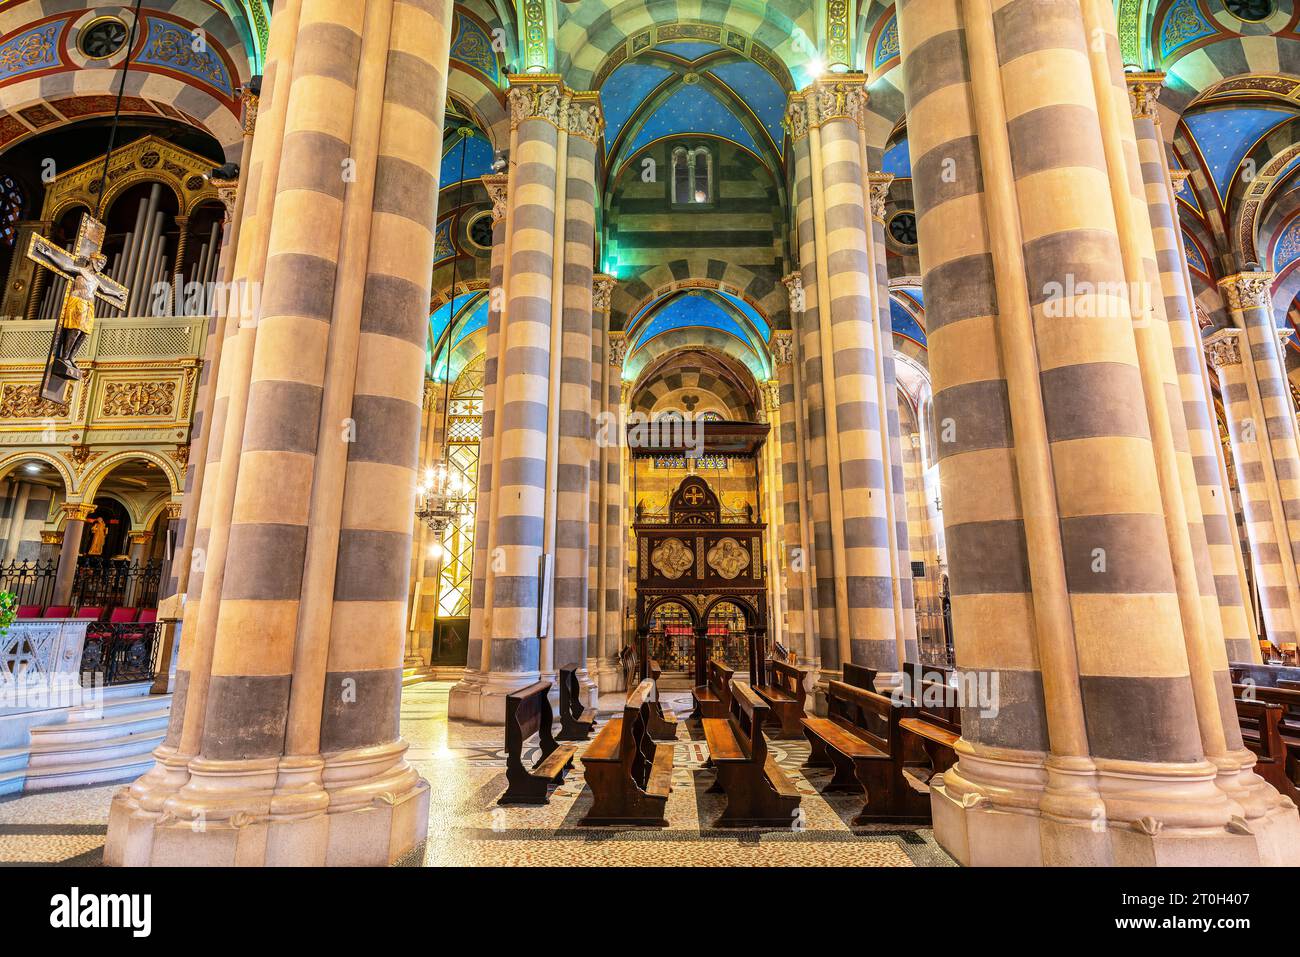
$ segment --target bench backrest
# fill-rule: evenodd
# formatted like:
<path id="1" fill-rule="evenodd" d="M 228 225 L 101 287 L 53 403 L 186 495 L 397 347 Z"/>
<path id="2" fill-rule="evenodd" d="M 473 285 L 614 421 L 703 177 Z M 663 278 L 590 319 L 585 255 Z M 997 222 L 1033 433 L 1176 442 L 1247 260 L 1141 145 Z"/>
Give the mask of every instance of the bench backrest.
<path id="1" fill-rule="evenodd" d="M 566 713 L 575 719 L 581 718 L 583 710 L 581 699 L 581 687 L 577 675 L 578 665 L 571 664 L 561 667 L 558 671 L 559 694 L 560 698 L 559 706 L 562 714 Z"/>
<path id="2" fill-rule="evenodd" d="M 932 723 L 958 734 L 961 730 L 960 692 L 954 683 L 954 670 L 948 667 L 905 662 L 905 671 L 914 703 L 919 709 L 920 716 Z"/>
<path id="3" fill-rule="evenodd" d="M 648 661 L 648 676 L 652 681 L 657 682 L 660 678 L 662 674 L 662 667 L 656 659 L 650 658 Z"/>
<path id="4" fill-rule="evenodd" d="M 505 738 L 509 762 L 521 763 L 524 743 L 534 734 L 538 735 L 543 757 L 547 756 L 558 747 L 552 733 L 553 714 L 549 698 L 551 681 L 539 681 L 509 694 L 506 699 Z"/>
<path id="5" fill-rule="evenodd" d="M 1278 687 L 1282 689 L 1300 691 L 1300 680 L 1287 679 L 1283 678 L 1278 680 Z"/>
<path id="6" fill-rule="evenodd" d="M 1239 698 L 1235 702 L 1239 722 L 1243 731 L 1256 731 L 1258 736 L 1258 742 L 1246 741 L 1249 748 L 1261 757 L 1281 761 L 1285 754 L 1280 735 L 1279 726 L 1283 713 L 1282 706 L 1261 701 L 1244 700 Z"/>
<path id="7" fill-rule="evenodd" d="M 843 681 L 850 685 L 868 690 L 875 690 L 875 682 L 878 670 L 851 663 L 843 663 Z"/>
<path id="8" fill-rule="evenodd" d="M 768 667 L 769 685 L 780 689 L 796 698 L 802 706 L 806 698 L 805 681 L 808 671 L 776 659 L 770 659 L 767 663 Z"/>
<path id="9" fill-rule="evenodd" d="M 625 701 L 620 736 L 620 763 L 627 775 L 641 787 L 645 787 L 653 766 L 656 746 L 649 730 L 651 703 L 657 699 L 656 685 L 652 679 L 644 679 L 629 694 Z"/>
<path id="10" fill-rule="evenodd" d="M 838 681 L 830 681 L 826 691 L 828 714 L 831 719 L 866 740 L 880 750 L 892 756 L 901 755 L 901 733 L 898 726 L 898 719 L 915 715 L 919 710 L 912 706 L 898 706 L 887 696 Z"/>
<path id="11" fill-rule="evenodd" d="M 1300 721 L 1300 688 L 1272 687 L 1257 685 L 1234 685 L 1234 693 L 1238 699 L 1276 704 L 1282 708 L 1284 718 L 1290 721 Z"/>
<path id="12" fill-rule="evenodd" d="M 707 666 L 707 683 L 710 690 L 723 702 L 730 706 L 730 685 L 734 675 L 734 669 L 715 659 L 709 659 Z"/>
<path id="13" fill-rule="evenodd" d="M 728 718 L 736 738 L 750 763 L 762 765 L 766 760 L 766 742 L 761 729 L 768 716 L 769 706 L 752 689 L 748 683 L 732 678 L 729 685 L 730 701 Z"/>

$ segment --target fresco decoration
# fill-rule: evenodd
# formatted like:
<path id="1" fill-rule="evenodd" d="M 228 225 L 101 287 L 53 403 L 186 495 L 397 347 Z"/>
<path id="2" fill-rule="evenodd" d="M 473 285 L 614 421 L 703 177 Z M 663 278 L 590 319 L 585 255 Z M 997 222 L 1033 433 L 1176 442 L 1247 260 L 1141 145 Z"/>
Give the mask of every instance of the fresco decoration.
<path id="1" fill-rule="evenodd" d="M 134 59 L 138 63 L 177 71 L 219 91 L 228 99 L 234 97 L 234 86 L 229 69 L 218 54 L 193 32 L 172 21 L 148 17 L 146 39 L 143 47 Z"/>
<path id="2" fill-rule="evenodd" d="M 59 37 L 68 20 L 43 24 L 20 33 L 0 43 L 0 83 L 7 82 L 62 65 L 59 49 Z"/>
<path id="3" fill-rule="evenodd" d="M 1182 232 L 1187 262 L 1191 268 L 1208 277 L 1210 273 L 1201 250 L 1185 230 Z"/>
<path id="4" fill-rule="evenodd" d="M 1272 257 L 1273 261 L 1273 272 L 1280 272 L 1300 258 L 1300 217 L 1294 217 L 1284 228 L 1274 246 Z"/>
<path id="5" fill-rule="evenodd" d="M 1178 0 L 1166 13 L 1160 29 L 1160 54 L 1162 61 L 1166 61 L 1176 52 L 1189 44 L 1206 37 L 1215 35 L 1220 32 L 1208 19 L 1195 0 Z"/>
<path id="6" fill-rule="evenodd" d="M 897 18 L 895 14 L 891 13 L 888 20 L 880 31 L 877 37 L 872 61 L 873 69 L 878 70 L 895 58 L 900 57 L 900 45 Z"/>
<path id="7" fill-rule="evenodd" d="M 457 11 L 455 19 L 455 33 L 450 52 L 451 59 L 466 65 L 488 77 L 493 83 L 499 85 L 501 80 L 501 69 L 497 54 L 493 47 L 493 41 L 486 29 L 476 20 Z"/>

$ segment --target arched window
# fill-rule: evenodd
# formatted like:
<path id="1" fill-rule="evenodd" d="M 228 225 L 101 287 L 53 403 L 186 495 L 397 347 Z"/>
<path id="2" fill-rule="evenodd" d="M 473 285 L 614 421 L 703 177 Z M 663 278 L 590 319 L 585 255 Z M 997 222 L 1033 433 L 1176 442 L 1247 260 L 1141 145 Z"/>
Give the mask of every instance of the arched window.
<path id="1" fill-rule="evenodd" d="M 688 148 L 679 146 L 672 153 L 672 201 L 674 205 L 703 205 L 712 203 L 714 198 L 712 155 L 707 147 Z"/>

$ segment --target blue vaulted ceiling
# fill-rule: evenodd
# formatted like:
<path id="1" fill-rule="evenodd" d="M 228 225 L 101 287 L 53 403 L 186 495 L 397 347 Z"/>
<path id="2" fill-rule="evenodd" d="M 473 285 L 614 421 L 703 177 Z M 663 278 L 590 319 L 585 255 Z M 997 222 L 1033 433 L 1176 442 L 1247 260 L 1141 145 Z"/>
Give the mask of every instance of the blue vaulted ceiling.
<path id="1" fill-rule="evenodd" d="M 685 293 L 671 293 L 656 299 L 643 308 L 629 323 L 629 356 L 656 338 L 677 331 L 695 328 L 721 331 L 734 339 L 736 346 L 733 355 L 749 367 L 759 382 L 771 377 L 772 371 L 765 344 L 771 332 L 768 324 L 756 310 L 743 300 L 722 291 L 708 290 L 695 290 Z M 628 369 L 636 368 L 629 363 Z"/>
<path id="2" fill-rule="evenodd" d="M 774 167 L 779 164 L 784 137 L 783 120 L 787 94 L 785 87 L 765 68 L 731 50 L 706 42 L 678 41 L 659 45 L 613 70 L 600 89 L 606 121 L 605 146 L 612 171 L 643 148 L 666 136 L 698 134 L 726 139 L 770 161 Z"/>
<path id="3" fill-rule="evenodd" d="M 1183 121 L 1205 162 L 1221 203 L 1226 199 L 1233 179 L 1244 159 L 1258 140 L 1275 127 L 1297 115 L 1294 111 L 1280 108 L 1262 107 L 1232 107 L 1205 111 L 1184 116 Z"/>
<path id="4" fill-rule="evenodd" d="M 484 134 L 474 129 L 468 137 L 461 138 L 448 136 L 444 142 L 444 152 L 441 166 L 439 184 L 440 189 L 444 189 L 461 181 L 462 158 L 464 162 L 464 180 L 472 182 L 476 181 L 482 176 L 491 173 L 491 167 L 494 157 L 494 153 L 490 143 Z"/>

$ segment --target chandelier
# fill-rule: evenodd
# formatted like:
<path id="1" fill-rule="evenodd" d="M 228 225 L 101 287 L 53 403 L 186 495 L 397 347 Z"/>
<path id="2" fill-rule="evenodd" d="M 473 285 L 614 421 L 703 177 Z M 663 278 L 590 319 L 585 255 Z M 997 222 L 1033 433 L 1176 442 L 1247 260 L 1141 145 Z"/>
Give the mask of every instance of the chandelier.
<path id="1" fill-rule="evenodd" d="M 449 468 L 446 460 L 426 470 L 424 480 L 418 489 L 416 515 L 432 532 L 441 535 L 450 524 L 468 515 L 472 509 L 471 497 L 475 491 L 462 473 Z"/>

